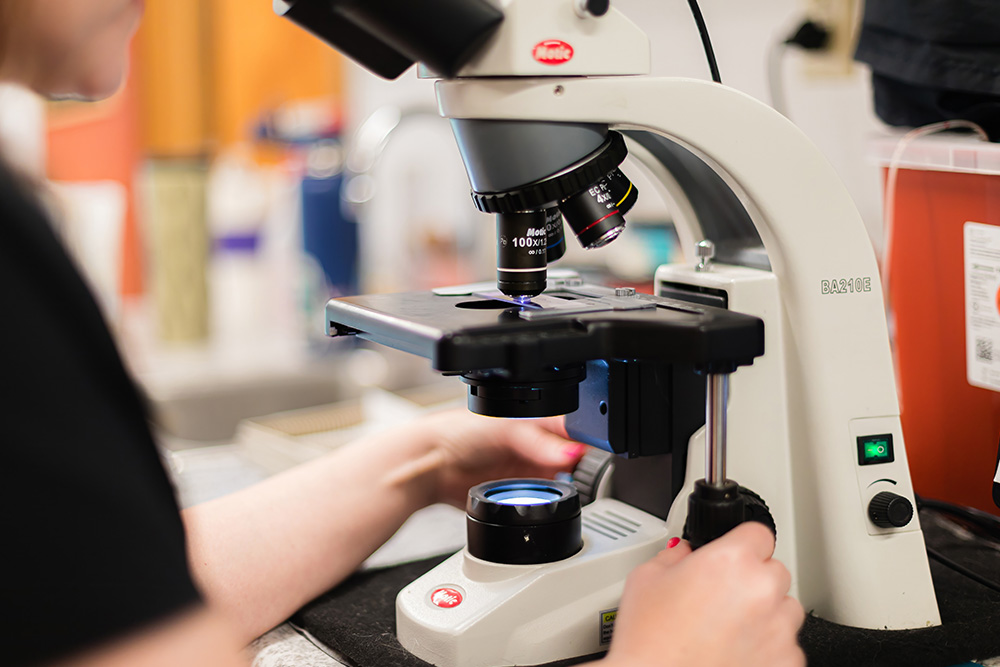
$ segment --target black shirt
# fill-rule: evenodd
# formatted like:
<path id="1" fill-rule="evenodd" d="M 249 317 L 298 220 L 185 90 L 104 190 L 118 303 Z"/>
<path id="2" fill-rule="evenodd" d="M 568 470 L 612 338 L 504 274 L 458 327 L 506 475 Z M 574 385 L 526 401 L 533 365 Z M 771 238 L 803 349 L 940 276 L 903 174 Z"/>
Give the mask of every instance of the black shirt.
<path id="1" fill-rule="evenodd" d="M 855 58 L 871 66 L 876 114 L 890 125 L 917 126 L 949 119 L 965 119 L 979 123 L 995 141 L 1000 140 L 1000 3 L 995 0 L 867 0 Z"/>
<path id="2" fill-rule="evenodd" d="M 187 567 L 183 529 L 173 492 L 155 448 L 143 402 L 125 370 L 97 306 L 42 213 L 7 170 L 0 168 L 0 433 L 0 616 L 0 663 L 9 666 L 34 665 L 72 654 L 157 621 L 196 603 L 198 596 Z"/>

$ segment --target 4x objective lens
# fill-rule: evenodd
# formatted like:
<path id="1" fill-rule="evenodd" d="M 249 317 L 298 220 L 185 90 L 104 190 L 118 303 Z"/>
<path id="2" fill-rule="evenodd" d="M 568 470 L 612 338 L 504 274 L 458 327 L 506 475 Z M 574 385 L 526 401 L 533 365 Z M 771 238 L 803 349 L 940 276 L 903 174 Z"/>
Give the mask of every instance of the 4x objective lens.
<path id="1" fill-rule="evenodd" d="M 546 286 L 547 258 L 549 239 L 546 223 L 546 212 L 540 212 L 497 214 L 497 285 L 501 292 L 512 297 L 534 297 L 543 292 Z"/>
<path id="2" fill-rule="evenodd" d="M 617 202 L 616 206 L 622 215 L 626 214 L 631 210 L 638 198 L 638 190 L 630 180 L 620 169 L 616 168 L 606 176 L 606 180 L 609 184 L 613 199 Z"/>
<path id="3" fill-rule="evenodd" d="M 582 246 L 588 250 L 603 247 L 612 241 L 624 230 L 626 223 L 623 214 L 631 208 L 638 196 L 636 188 L 622 172 L 616 168 L 588 189 L 564 201 L 559 207 L 566 221 L 573 230 Z"/>

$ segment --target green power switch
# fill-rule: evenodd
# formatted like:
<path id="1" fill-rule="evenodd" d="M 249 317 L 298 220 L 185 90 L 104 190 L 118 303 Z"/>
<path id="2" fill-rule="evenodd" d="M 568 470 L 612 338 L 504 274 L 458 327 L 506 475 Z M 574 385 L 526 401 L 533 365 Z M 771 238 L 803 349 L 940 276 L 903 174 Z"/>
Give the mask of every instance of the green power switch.
<path id="1" fill-rule="evenodd" d="M 894 454 L 891 434 L 879 434 L 881 435 L 862 436 L 857 438 L 859 465 L 870 465 L 882 463 L 886 463 L 894 461 Z"/>

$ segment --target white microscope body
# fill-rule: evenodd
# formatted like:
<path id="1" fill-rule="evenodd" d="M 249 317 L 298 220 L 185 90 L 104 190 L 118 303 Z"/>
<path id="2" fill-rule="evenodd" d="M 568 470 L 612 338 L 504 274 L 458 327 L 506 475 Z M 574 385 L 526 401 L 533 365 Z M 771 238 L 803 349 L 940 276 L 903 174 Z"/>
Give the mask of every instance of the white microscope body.
<path id="1" fill-rule="evenodd" d="M 702 272 L 687 264 L 663 266 L 656 273 L 657 288 L 665 282 L 724 290 L 730 309 L 763 318 L 766 332 L 765 356 L 732 377 L 729 406 L 728 476 L 760 494 L 769 505 L 777 527 L 776 555 L 793 574 L 792 592 L 809 612 L 844 625 L 883 629 L 919 628 L 940 623 L 918 517 L 900 527 L 875 525 L 868 507 L 876 493 L 888 491 L 913 502 L 876 260 L 859 213 L 831 166 L 800 130 L 769 107 L 738 91 L 707 81 L 649 77 L 648 39 L 615 8 L 601 18 L 589 15 L 572 0 L 506 0 L 504 25 L 457 78 L 437 83 L 439 109 L 445 118 L 602 123 L 619 130 L 644 130 L 665 136 L 701 157 L 739 197 L 764 243 L 771 271 L 718 264 Z M 666 523 L 610 498 L 584 508 L 584 520 L 610 512 L 636 531 L 610 539 L 585 527 L 583 551 L 568 559 L 547 565 L 495 565 L 461 552 L 407 587 L 397 598 L 398 637 L 403 646 L 423 659 L 441 666 L 535 664 L 604 650 L 626 573 L 661 549 L 668 536 L 681 535 L 687 510 L 687 492 L 704 469 L 704 428 L 689 443 L 686 490 L 677 496 Z M 701 233 L 696 219 L 680 234 L 689 258 Z M 460 603 L 442 607 L 432 599 L 441 588 L 460 592 Z M 881 452 L 869 461 L 864 451 L 873 444 Z"/>

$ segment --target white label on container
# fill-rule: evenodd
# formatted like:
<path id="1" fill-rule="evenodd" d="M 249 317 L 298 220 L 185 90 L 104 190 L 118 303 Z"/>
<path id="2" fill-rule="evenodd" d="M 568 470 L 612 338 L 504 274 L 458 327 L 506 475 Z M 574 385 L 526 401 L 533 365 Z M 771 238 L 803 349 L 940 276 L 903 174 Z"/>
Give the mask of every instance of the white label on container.
<path id="1" fill-rule="evenodd" d="M 966 336 L 967 378 L 969 385 L 1000 391 L 1000 227 L 973 222 L 965 222 L 964 229 L 965 326 Z"/>

